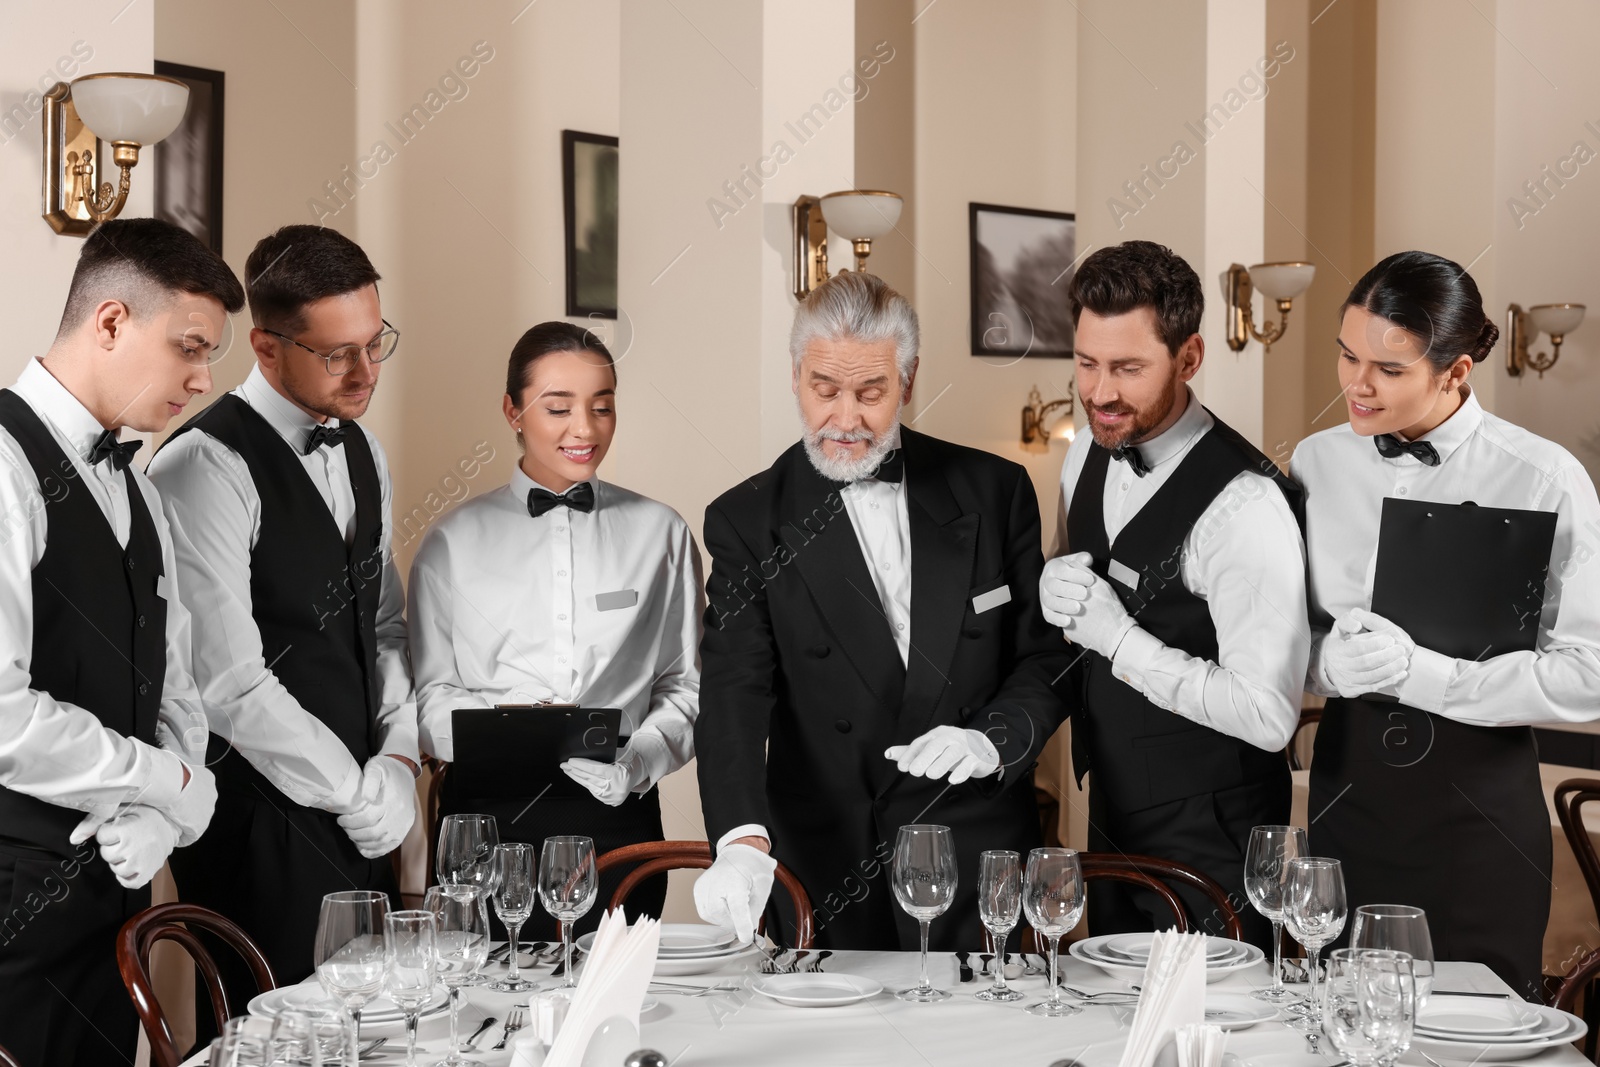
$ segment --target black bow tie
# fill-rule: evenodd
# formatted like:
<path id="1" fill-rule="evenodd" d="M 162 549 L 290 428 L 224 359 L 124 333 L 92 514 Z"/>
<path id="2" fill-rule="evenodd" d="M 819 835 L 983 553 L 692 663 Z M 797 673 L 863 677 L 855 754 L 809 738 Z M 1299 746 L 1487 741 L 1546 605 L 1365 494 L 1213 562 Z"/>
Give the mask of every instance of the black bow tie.
<path id="1" fill-rule="evenodd" d="M 903 481 L 904 473 L 904 463 L 903 452 L 899 449 L 894 449 L 884 458 L 872 476 L 877 480 L 885 482 L 899 483 Z"/>
<path id="2" fill-rule="evenodd" d="M 313 428 L 309 435 L 304 450 L 304 455 L 309 455 L 319 447 L 325 443 L 332 447 L 341 444 L 346 431 L 344 425 L 332 426 L 322 424 Z"/>
<path id="3" fill-rule="evenodd" d="M 1112 458 L 1128 463 L 1135 474 L 1141 478 L 1147 475 L 1151 469 L 1136 445 L 1125 443 L 1112 450 Z"/>
<path id="4" fill-rule="evenodd" d="M 1422 441 L 1403 442 L 1392 434 L 1378 434 L 1374 439 L 1377 450 L 1386 459 L 1396 458 L 1405 453 L 1409 453 L 1425 465 L 1438 467 L 1440 458 L 1433 444 Z"/>
<path id="5" fill-rule="evenodd" d="M 115 430 L 106 430 L 97 439 L 90 454 L 89 461 L 92 466 L 109 459 L 114 470 L 119 472 L 125 469 L 142 446 L 143 441 L 135 440 L 125 443 L 118 441 Z"/>
<path id="6" fill-rule="evenodd" d="M 588 513 L 593 511 L 595 504 L 594 486 L 589 482 L 580 482 L 571 487 L 566 493 L 558 495 L 538 487 L 531 488 L 528 495 L 528 510 L 531 516 L 537 518 L 558 506 L 564 506 L 574 511 Z"/>

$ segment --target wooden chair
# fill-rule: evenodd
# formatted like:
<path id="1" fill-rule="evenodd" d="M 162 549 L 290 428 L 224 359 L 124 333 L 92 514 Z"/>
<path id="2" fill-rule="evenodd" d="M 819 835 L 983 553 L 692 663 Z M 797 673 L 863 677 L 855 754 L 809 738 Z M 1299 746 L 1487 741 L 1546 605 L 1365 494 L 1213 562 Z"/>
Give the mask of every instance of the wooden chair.
<path id="1" fill-rule="evenodd" d="M 442 791 L 450 765 L 424 754 L 421 758 L 422 766 L 428 769 L 431 773 L 423 814 L 427 854 L 427 868 L 424 885 L 433 885 L 436 877 L 436 860 Z"/>
<path id="2" fill-rule="evenodd" d="M 214 957 L 201 941 L 195 930 L 203 930 L 227 944 L 245 960 L 261 993 L 277 988 L 270 966 L 262 952 L 241 928 L 220 914 L 194 904 L 168 903 L 151 907 L 128 919 L 119 932 L 116 951 L 119 970 L 150 1044 L 152 1067 L 178 1067 L 182 1058 L 173 1043 L 171 1032 L 154 990 L 150 972 L 150 956 L 155 943 L 165 940 L 178 943 L 189 954 L 209 992 L 218 1033 L 228 1019 L 243 1012 L 244 1004 L 232 1004 L 220 978 Z"/>
<path id="3" fill-rule="evenodd" d="M 1584 804 L 1600 800 L 1600 779 L 1574 778 L 1561 781 L 1553 792 L 1554 804 L 1566 838 L 1583 875 L 1596 910 L 1600 914 L 1600 859 L 1586 828 L 1582 811 Z M 1585 993 L 1584 1017 L 1590 1029 L 1584 1048 L 1592 1056 L 1596 1050 L 1596 1031 L 1600 1018 L 1600 997 L 1596 996 L 1595 980 L 1600 976 L 1600 948 L 1589 953 L 1579 961 L 1563 980 L 1555 995 L 1555 1005 L 1569 1011 L 1571 1007 L 1563 1007 L 1562 997 L 1569 1004 L 1575 1003 L 1580 991 Z"/>
<path id="4" fill-rule="evenodd" d="M 1584 1041 L 1583 1050 L 1586 1056 L 1598 1062 L 1594 1015 L 1598 1015 L 1595 982 L 1600 976 L 1600 949 L 1594 949 L 1585 954 L 1560 980 L 1551 1002 L 1552 1006 L 1560 1010 L 1576 1014 L 1580 995 L 1583 999 L 1584 1017 L 1589 1026 L 1589 1032 Z M 1558 802 L 1558 811 L 1565 814 L 1566 809 Z"/>
<path id="5" fill-rule="evenodd" d="M 614 849 L 599 856 L 596 865 L 598 875 L 616 866 L 636 865 L 623 879 L 614 892 L 609 903 L 610 908 L 620 907 L 635 888 L 647 878 L 676 869 L 706 869 L 712 865 L 711 845 L 705 841 L 674 840 L 643 842 Z M 797 877 L 780 862 L 775 869 L 775 881 L 787 891 L 796 916 L 796 949 L 810 949 L 813 943 L 815 924 L 814 912 L 808 895 Z"/>
<path id="6" fill-rule="evenodd" d="M 0 1045 L 0 1067 L 21 1067 L 21 1065 L 9 1051 Z"/>
<path id="7" fill-rule="evenodd" d="M 1236 909 L 1221 886 L 1199 870 L 1179 862 L 1149 856 L 1102 852 L 1084 852 L 1079 855 L 1086 882 L 1098 879 L 1114 880 L 1132 884 L 1156 892 L 1173 911 L 1176 930 L 1184 932 L 1197 925 L 1178 895 L 1168 883 L 1185 884 L 1203 895 L 1214 905 L 1214 913 L 1222 922 L 1225 936 L 1235 940 L 1242 940 L 1243 929 Z"/>
<path id="8" fill-rule="evenodd" d="M 1301 733 L 1308 727 L 1320 723 L 1323 713 L 1323 707 L 1303 707 L 1295 730 L 1285 750 L 1285 754 L 1291 771 L 1301 771 L 1307 769 L 1307 765 L 1303 765 L 1299 755 L 1298 741 Z"/>

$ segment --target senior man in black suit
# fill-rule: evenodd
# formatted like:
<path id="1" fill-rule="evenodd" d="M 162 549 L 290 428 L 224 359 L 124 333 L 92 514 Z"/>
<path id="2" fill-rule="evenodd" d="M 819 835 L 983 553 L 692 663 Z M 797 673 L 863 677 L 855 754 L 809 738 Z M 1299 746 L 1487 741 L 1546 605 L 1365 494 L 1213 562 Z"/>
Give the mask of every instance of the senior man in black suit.
<path id="1" fill-rule="evenodd" d="M 1039 611 L 1038 581 L 1043 566 L 1038 505 L 1029 476 L 1017 463 L 905 429 L 898 419 L 917 370 L 918 326 L 911 304 L 875 276 L 842 272 L 812 292 L 798 310 L 789 343 L 804 437 L 766 470 L 722 495 L 707 510 L 703 538 L 712 557 L 696 741 L 701 800 L 717 859 L 694 889 L 700 915 L 749 939 L 770 895 L 776 858 L 801 878 L 817 910 L 819 947 L 908 950 L 918 946 L 918 925 L 895 904 L 888 864 L 900 825 L 928 822 L 952 827 L 960 875 L 955 902 L 933 928 L 934 948 L 979 945 L 976 889 L 979 855 L 985 849 L 1029 850 L 1041 841 L 1031 768 L 1066 712 L 1052 686 L 1068 666 L 1070 651 Z M 792 938 L 785 894 L 777 917 Z"/>

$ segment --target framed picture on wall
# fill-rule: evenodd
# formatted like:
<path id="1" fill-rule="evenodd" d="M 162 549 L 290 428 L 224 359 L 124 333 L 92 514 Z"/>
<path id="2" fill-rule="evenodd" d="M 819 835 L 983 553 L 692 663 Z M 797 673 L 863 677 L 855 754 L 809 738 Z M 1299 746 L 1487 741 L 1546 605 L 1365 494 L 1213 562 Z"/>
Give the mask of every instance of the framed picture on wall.
<path id="1" fill-rule="evenodd" d="M 969 203 L 969 227 L 971 295 L 970 314 L 972 355 L 990 356 L 1072 358 L 1073 329 L 1066 291 L 1076 259 L 1075 214 L 978 203 Z"/>
<path id="2" fill-rule="evenodd" d="M 182 81 L 190 87 L 189 103 L 182 122 L 169 137 L 146 150 L 153 154 L 155 216 L 186 229 L 220 255 L 222 251 L 223 192 L 224 72 L 157 60 L 154 65 L 154 73 Z"/>
<path id="3" fill-rule="evenodd" d="M 617 318 L 619 179 L 618 137 L 562 130 L 567 315 Z"/>

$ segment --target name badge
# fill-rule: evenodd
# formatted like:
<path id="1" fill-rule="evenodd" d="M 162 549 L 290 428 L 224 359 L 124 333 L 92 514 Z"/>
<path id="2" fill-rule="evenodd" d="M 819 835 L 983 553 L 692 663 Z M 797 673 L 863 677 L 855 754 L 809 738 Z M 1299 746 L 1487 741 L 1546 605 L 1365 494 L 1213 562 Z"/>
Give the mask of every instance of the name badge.
<path id="1" fill-rule="evenodd" d="M 158 576 L 156 590 L 157 595 L 163 599 L 169 602 L 175 599 L 173 592 L 173 582 L 167 575 L 163 574 Z"/>
<path id="2" fill-rule="evenodd" d="M 1108 573 L 1110 577 L 1129 589 L 1137 589 L 1139 582 L 1139 574 L 1127 565 L 1113 559 L 1109 564 Z"/>
<path id="3" fill-rule="evenodd" d="M 623 609 L 635 606 L 638 601 L 638 594 L 636 590 L 627 589 L 617 591 L 597 594 L 595 598 L 597 610 L 604 611 Z"/>
<path id="4" fill-rule="evenodd" d="M 1010 602 L 1012 598 L 1009 585 L 1003 585 L 995 589 L 975 596 L 972 601 L 974 612 L 980 614 Z"/>

